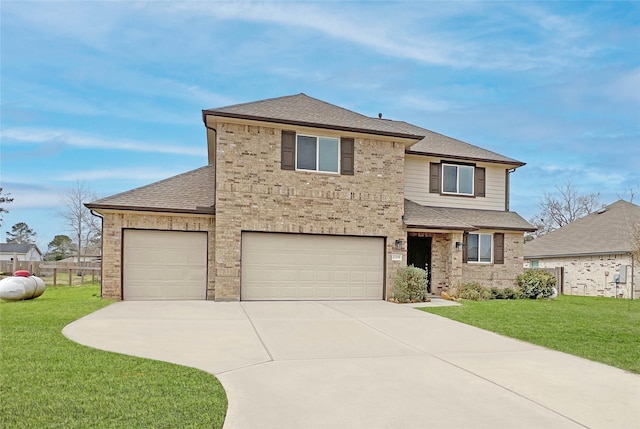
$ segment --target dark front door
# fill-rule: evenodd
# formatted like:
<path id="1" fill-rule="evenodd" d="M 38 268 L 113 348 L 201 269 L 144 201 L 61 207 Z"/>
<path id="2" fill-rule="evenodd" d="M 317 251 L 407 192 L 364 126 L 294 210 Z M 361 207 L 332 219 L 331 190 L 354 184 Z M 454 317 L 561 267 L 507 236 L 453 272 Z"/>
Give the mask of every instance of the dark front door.
<path id="1" fill-rule="evenodd" d="M 431 292 L 430 283 L 431 285 L 431 257 L 432 237 L 414 237 L 408 236 L 407 265 L 410 265 L 427 270 L 427 291 Z"/>

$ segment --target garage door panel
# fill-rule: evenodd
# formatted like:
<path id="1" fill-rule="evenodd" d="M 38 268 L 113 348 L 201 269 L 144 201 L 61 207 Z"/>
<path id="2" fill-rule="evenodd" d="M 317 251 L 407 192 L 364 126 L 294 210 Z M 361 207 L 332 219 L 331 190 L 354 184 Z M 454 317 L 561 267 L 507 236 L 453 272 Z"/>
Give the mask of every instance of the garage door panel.
<path id="1" fill-rule="evenodd" d="M 357 237 L 245 232 L 242 236 L 241 300 L 290 300 L 368 299 L 382 299 L 384 275 L 384 239 L 371 237 Z"/>
<path id="2" fill-rule="evenodd" d="M 128 300 L 139 300 L 206 299 L 207 259 L 207 234 L 202 232 L 160 231 L 150 230 L 125 230 L 123 236 L 123 299 Z"/>

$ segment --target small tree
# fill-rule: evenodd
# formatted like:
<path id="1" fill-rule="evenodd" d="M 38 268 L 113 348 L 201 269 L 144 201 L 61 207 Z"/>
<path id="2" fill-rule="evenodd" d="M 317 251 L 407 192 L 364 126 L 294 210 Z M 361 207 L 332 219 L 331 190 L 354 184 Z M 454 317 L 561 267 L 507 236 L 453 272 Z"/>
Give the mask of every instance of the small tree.
<path id="1" fill-rule="evenodd" d="M 571 182 L 566 182 L 562 185 L 556 185 L 556 193 L 545 192 L 538 205 L 540 212 L 529 220 L 533 224 L 539 229 L 533 235 L 540 236 L 566 225 L 602 207 L 599 193 L 579 194 Z"/>
<path id="2" fill-rule="evenodd" d="M 0 227 L 2 224 L 3 218 L 2 214 L 4 213 L 8 213 L 8 211 L 4 206 L 9 203 L 13 202 L 14 198 L 10 197 L 11 193 L 3 193 L 3 189 L 4 188 L 0 187 Z"/>
<path id="3" fill-rule="evenodd" d="M 78 259 L 80 262 L 80 257 L 85 246 L 93 240 L 95 236 L 100 233 L 100 227 L 99 222 L 83 204 L 97 199 L 96 195 L 90 187 L 86 183 L 77 181 L 74 187 L 61 196 L 63 207 L 59 213 L 66 221 L 76 240 Z"/>
<path id="4" fill-rule="evenodd" d="M 21 222 L 12 226 L 11 231 L 6 232 L 7 238 L 7 243 L 14 243 L 18 244 L 31 243 L 31 244 L 35 243 L 35 239 L 36 235 L 35 231 L 29 227 L 25 222 Z"/>
<path id="5" fill-rule="evenodd" d="M 72 239 L 66 235 L 56 235 L 52 241 L 48 245 L 47 260 L 61 260 L 66 258 L 71 255 L 74 250 Z"/>

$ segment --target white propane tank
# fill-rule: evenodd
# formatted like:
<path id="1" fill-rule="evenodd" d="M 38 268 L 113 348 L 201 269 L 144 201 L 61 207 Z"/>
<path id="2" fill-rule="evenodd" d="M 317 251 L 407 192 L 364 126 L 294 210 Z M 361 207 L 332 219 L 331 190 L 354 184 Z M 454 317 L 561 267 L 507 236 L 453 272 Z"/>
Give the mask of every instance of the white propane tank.
<path id="1" fill-rule="evenodd" d="M 13 277 L 8 277 L 0 280 L 0 299 L 8 301 L 12 301 L 32 299 L 41 296 L 44 292 L 46 287 L 44 281 L 38 277 L 31 275 L 27 272 L 21 271 L 17 271 Z"/>

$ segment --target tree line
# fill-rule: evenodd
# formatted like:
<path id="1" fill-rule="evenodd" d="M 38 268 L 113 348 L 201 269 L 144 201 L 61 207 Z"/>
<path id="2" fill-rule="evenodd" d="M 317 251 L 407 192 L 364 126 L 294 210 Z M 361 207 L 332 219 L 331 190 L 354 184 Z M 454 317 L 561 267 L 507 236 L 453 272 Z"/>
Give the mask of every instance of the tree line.
<path id="1" fill-rule="evenodd" d="M 58 215 L 65 219 L 72 236 L 61 234 L 54 237 L 49 243 L 45 256 L 45 260 L 61 260 L 74 255 L 82 256 L 86 253 L 86 249 L 91 246 L 99 246 L 101 241 L 101 221 L 84 206 L 85 202 L 93 201 L 98 198 L 95 193 L 86 183 L 76 182 L 73 188 L 61 195 L 61 205 L 58 211 Z M 24 222 L 19 222 L 12 226 L 10 231 L 6 232 L 6 242 L 18 244 L 35 244 L 37 233 Z M 10 193 L 4 193 L 0 187 L 0 227 L 3 221 L 3 214 L 10 211 L 5 206 L 15 200 Z"/>

